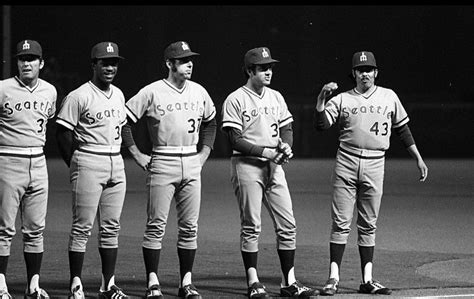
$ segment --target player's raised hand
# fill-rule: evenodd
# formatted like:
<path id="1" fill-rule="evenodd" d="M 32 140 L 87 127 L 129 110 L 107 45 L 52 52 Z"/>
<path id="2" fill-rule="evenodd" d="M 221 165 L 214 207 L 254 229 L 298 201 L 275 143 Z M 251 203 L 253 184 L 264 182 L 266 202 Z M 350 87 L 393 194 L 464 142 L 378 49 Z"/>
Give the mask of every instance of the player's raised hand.
<path id="1" fill-rule="evenodd" d="M 324 110 L 324 106 L 326 98 L 332 94 L 338 87 L 337 83 L 333 82 L 329 82 L 323 86 L 317 98 L 317 100 L 316 109 L 321 112 L 322 111 Z"/>
<path id="2" fill-rule="evenodd" d="M 328 83 L 323 86 L 319 95 L 318 98 L 320 97 L 323 99 L 325 99 L 333 93 L 338 87 L 337 83 L 333 82 L 329 82 L 331 83 Z"/>

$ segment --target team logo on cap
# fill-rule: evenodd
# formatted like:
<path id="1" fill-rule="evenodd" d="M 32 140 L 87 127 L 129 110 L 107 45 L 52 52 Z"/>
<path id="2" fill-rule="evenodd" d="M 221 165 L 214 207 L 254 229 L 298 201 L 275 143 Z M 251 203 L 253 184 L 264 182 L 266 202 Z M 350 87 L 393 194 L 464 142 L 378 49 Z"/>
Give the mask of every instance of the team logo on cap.
<path id="1" fill-rule="evenodd" d="M 183 42 L 182 43 L 182 47 L 183 51 L 190 50 L 190 49 L 187 43 Z"/>
<path id="2" fill-rule="evenodd" d="M 360 56 L 360 61 L 367 61 L 367 57 L 363 51 Z"/>
<path id="3" fill-rule="evenodd" d="M 26 41 L 28 40 L 25 40 L 23 45 L 22 46 L 22 50 L 26 50 L 30 49 L 30 44 Z"/>
<path id="4" fill-rule="evenodd" d="M 114 49 L 112 45 L 110 44 L 112 43 L 108 43 L 108 45 L 106 49 L 108 53 L 113 53 L 114 51 Z"/>
<path id="5" fill-rule="evenodd" d="M 269 55 L 265 48 L 263 48 L 262 53 L 262 57 L 267 58 L 269 57 Z"/>

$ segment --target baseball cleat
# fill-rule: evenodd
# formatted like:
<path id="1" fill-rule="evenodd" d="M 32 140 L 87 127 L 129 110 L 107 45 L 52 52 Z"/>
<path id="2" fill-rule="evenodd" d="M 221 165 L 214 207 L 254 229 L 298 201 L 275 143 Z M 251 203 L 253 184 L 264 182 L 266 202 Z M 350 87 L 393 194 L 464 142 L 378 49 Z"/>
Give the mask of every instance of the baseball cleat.
<path id="1" fill-rule="evenodd" d="M 178 290 L 178 296 L 179 298 L 192 299 L 200 299 L 202 298 L 200 294 L 198 292 L 196 288 L 193 284 L 189 284 L 184 286 Z"/>
<path id="2" fill-rule="evenodd" d="M 270 298 L 265 287 L 262 283 L 258 282 L 254 282 L 248 289 L 247 294 L 249 299 L 260 298 Z"/>
<path id="3" fill-rule="evenodd" d="M 3 289 L 1 290 L 0 291 L 0 299 L 12 299 L 12 297 L 9 293 L 7 289 Z"/>
<path id="4" fill-rule="evenodd" d="M 116 286 L 117 285 L 112 285 L 109 291 L 100 291 L 98 295 L 98 299 L 121 299 L 130 298 L 124 293 L 123 293 L 122 289 Z"/>
<path id="5" fill-rule="evenodd" d="M 40 288 L 33 293 L 29 294 L 25 293 L 24 298 L 25 299 L 48 299 L 50 298 L 46 291 Z"/>
<path id="6" fill-rule="evenodd" d="M 379 282 L 375 280 L 370 281 L 365 283 L 361 283 L 359 289 L 359 293 L 372 294 L 390 295 L 392 292 L 390 289 L 384 286 Z"/>
<path id="7" fill-rule="evenodd" d="M 157 284 L 155 284 L 146 290 L 145 298 L 148 299 L 163 299 L 164 297 L 161 290 L 161 286 Z"/>
<path id="8" fill-rule="evenodd" d="M 322 290 L 321 290 L 320 294 L 324 296 L 332 296 L 336 294 L 338 290 L 338 280 L 334 278 L 329 278 L 326 283 Z"/>
<path id="9" fill-rule="evenodd" d="M 69 293 L 68 299 L 85 299 L 85 296 L 83 291 L 81 285 L 76 285 L 70 294 Z"/>
<path id="10" fill-rule="evenodd" d="M 303 298 L 313 298 L 319 295 L 319 291 L 315 289 L 304 286 L 301 282 L 297 281 L 294 282 L 294 283 L 289 286 L 285 287 L 281 287 L 280 292 L 280 296 L 282 297 Z"/>

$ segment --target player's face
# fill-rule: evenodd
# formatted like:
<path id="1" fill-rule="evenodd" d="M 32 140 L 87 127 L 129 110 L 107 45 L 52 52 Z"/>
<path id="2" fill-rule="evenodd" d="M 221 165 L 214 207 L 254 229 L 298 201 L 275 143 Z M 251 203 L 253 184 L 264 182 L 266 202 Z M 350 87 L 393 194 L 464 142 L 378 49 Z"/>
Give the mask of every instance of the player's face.
<path id="1" fill-rule="evenodd" d="M 251 80 L 258 85 L 266 86 L 270 85 L 272 77 L 273 71 L 273 64 L 266 64 L 262 65 L 256 65 L 255 69 L 255 73 L 251 73 Z"/>
<path id="2" fill-rule="evenodd" d="M 37 56 L 31 55 L 23 55 L 18 57 L 17 62 L 19 77 L 20 80 L 24 82 L 30 81 L 37 79 L 39 76 L 40 69 L 42 69 L 44 65 L 44 61 Z"/>
<path id="3" fill-rule="evenodd" d="M 354 70 L 353 69 L 353 74 L 355 78 L 358 89 L 365 91 L 372 87 L 374 84 L 378 73 L 377 69 L 376 69 L 372 67 L 361 67 Z"/>
<path id="4" fill-rule="evenodd" d="M 102 83 L 106 83 L 111 84 L 115 77 L 117 73 L 118 69 L 119 59 L 115 58 L 107 58 L 103 59 L 98 59 L 95 65 L 94 63 L 93 66 L 94 72 L 98 80 L 104 82 Z"/>
<path id="5" fill-rule="evenodd" d="M 193 68 L 193 62 L 192 57 L 184 57 L 186 58 L 176 59 L 173 64 L 172 62 L 171 69 L 171 70 L 176 78 L 181 80 L 190 79 L 191 79 Z"/>

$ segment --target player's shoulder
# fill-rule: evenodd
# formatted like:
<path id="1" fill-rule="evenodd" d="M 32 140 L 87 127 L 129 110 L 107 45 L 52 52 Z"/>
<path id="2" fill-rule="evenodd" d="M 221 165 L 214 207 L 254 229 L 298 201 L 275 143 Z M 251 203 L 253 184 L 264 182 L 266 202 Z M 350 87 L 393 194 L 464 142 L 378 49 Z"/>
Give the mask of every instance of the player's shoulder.
<path id="1" fill-rule="evenodd" d="M 188 87 L 197 89 L 205 91 L 207 91 L 205 87 L 199 83 L 195 81 L 189 80 L 187 80 Z"/>
<path id="2" fill-rule="evenodd" d="M 9 77 L 11 78 L 7 78 L 3 80 L 0 80 L 0 88 L 3 88 L 14 85 L 14 84 L 18 85 L 18 83 L 15 77 Z"/>
<path id="3" fill-rule="evenodd" d="M 225 101 L 229 102 L 230 101 L 235 101 L 241 98 L 246 95 L 246 92 L 244 86 L 239 86 L 239 87 L 230 92 L 227 96 L 225 100 Z"/>
<path id="4" fill-rule="evenodd" d="M 112 89 L 113 87 L 114 92 L 117 92 L 123 96 L 123 92 L 118 86 L 111 84 L 112 85 L 110 85 Z"/>
<path id="5" fill-rule="evenodd" d="M 166 87 L 167 85 L 164 79 L 160 79 L 151 82 L 145 85 L 141 88 L 140 89 L 141 92 L 154 91 L 159 90 Z"/>
<path id="6" fill-rule="evenodd" d="M 39 78 L 38 79 L 39 81 L 42 86 L 47 89 L 52 91 L 53 93 L 57 93 L 56 87 L 54 85 L 47 81 L 43 79 Z"/>
<path id="7" fill-rule="evenodd" d="M 377 85 L 377 92 L 383 94 L 387 96 L 397 96 L 396 92 L 392 89 L 387 87 L 384 87 Z"/>
<path id="8" fill-rule="evenodd" d="M 83 95 L 91 93 L 92 89 L 91 83 L 89 81 L 80 85 L 74 89 L 69 92 L 66 97 L 67 98 L 69 98 L 74 97 L 74 98 L 83 96 Z"/>

